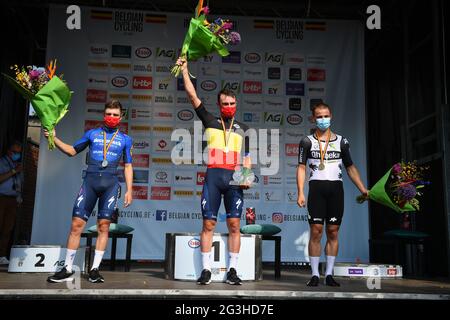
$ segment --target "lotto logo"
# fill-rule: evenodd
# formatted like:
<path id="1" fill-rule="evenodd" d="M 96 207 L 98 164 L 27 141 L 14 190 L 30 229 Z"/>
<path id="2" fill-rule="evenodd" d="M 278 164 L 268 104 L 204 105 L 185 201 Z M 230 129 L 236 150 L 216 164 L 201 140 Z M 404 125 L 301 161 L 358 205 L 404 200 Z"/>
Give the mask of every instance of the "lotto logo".
<path id="1" fill-rule="evenodd" d="M 152 77 L 144 77 L 140 76 L 142 77 L 133 77 L 133 89 L 152 89 Z"/>

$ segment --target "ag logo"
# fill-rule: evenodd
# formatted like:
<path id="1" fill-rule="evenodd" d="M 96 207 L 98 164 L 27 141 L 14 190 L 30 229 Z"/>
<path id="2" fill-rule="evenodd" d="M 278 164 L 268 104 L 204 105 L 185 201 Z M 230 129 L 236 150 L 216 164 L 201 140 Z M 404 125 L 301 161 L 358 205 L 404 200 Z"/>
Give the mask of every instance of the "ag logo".
<path id="1" fill-rule="evenodd" d="M 266 53 L 265 57 L 265 61 L 267 64 L 278 65 L 282 65 L 283 63 L 283 54 L 270 53 Z"/>
<path id="2" fill-rule="evenodd" d="M 277 123 L 281 125 L 282 123 L 283 117 L 281 113 L 273 113 L 265 112 L 264 117 L 265 122 L 268 123 Z"/>
<path id="3" fill-rule="evenodd" d="M 157 59 L 164 60 L 175 60 L 175 50 L 171 49 L 157 48 Z"/>
<path id="4" fill-rule="evenodd" d="M 239 93 L 240 89 L 240 83 L 238 82 L 232 81 L 234 82 L 226 81 L 222 81 L 222 89 L 226 89 L 231 90 L 235 93 Z"/>

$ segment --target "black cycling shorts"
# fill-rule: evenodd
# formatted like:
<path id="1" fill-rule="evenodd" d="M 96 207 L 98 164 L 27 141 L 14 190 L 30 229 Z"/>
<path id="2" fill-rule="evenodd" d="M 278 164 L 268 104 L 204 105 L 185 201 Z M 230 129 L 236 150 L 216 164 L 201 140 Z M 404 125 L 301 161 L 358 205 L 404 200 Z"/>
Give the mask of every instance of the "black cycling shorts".
<path id="1" fill-rule="evenodd" d="M 341 225 L 344 211 L 344 193 L 342 181 L 325 181 L 313 180 L 309 182 L 308 204 L 308 214 L 309 212 L 308 220 L 310 224 L 322 224 L 322 226 L 326 220 L 327 225 Z"/>

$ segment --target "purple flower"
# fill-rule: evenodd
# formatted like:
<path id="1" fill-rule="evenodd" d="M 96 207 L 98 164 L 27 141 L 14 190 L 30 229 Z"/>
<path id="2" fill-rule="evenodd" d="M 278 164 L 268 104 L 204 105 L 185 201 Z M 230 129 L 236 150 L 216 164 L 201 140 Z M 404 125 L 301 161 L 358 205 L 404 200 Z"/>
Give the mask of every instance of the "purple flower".
<path id="1" fill-rule="evenodd" d="M 417 193 L 416 189 L 413 185 L 409 184 L 405 184 L 407 185 L 400 186 L 396 191 L 397 195 L 403 200 L 408 201 L 412 200 L 416 195 Z"/>
<path id="2" fill-rule="evenodd" d="M 231 32 L 230 35 L 230 42 L 232 45 L 236 45 L 240 43 L 241 41 L 241 37 L 239 33 L 235 32 Z"/>
<path id="3" fill-rule="evenodd" d="M 30 80 L 31 78 L 32 80 L 38 78 L 40 75 L 39 71 L 35 69 L 33 71 L 32 69 L 29 73 Z"/>
<path id="4" fill-rule="evenodd" d="M 222 26 L 221 28 L 226 29 L 231 29 L 233 26 L 234 25 L 230 22 L 225 22 Z"/>
<path id="5" fill-rule="evenodd" d="M 401 173 L 402 169 L 401 165 L 399 163 L 395 164 L 392 168 L 392 173 L 395 175 L 397 175 Z"/>

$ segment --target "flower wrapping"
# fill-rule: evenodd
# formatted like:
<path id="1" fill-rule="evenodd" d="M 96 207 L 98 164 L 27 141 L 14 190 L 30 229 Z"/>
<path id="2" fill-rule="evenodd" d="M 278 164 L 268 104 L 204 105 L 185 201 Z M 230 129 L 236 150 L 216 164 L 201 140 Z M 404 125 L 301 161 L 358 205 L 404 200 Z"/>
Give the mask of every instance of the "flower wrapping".
<path id="1" fill-rule="evenodd" d="M 185 36 L 181 51 L 180 57 L 189 61 L 196 60 L 211 53 L 216 52 L 222 57 L 229 55 L 229 52 L 225 45 L 230 44 L 238 44 L 241 40 L 239 33 L 230 31 L 233 25 L 229 22 L 220 18 L 211 23 L 207 21 L 206 16 L 209 12 L 209 7 L 202 7 L 204 1 L 200 0 L 195 11 L 195 17 L 191 18 L 188 30 Z M 171 71 L 174 76 L 178 77 L 181 71 L 181 66 L 175 65 Z"/>
<path id="2" fill-rule="evenodd" d="M 52 151 L 55 147 L 53 134 L 53 130 L 58 123 L 65 115 L 68 111 L 68 107 L 71 99 L 72 93 L 66 84 L 62 79 L 55 75 L 55 63 L 50 63 L 47 71 L 43 68 L 28 67 L 20 70 L 16 66 L 16 77 L 15 79 L 8 75 L 4 74 L 3 75 L 16 91 L 31 103 L 37 115 L 41 121 L 42 127 L 48 131 L 50 135 L 48 141 L 49 141 L 48 148 Z"/>
<path id="3" fill-rule="evenodd" d="M 424 171 L 428 169 L 417 165 L 416 162 L 402 162 L 396 164 L 385 173 L 385 174 L 369 191 L 368 197 L 361 195 L 357 197 L 357 202 L 362 203 L 369 199 L 386 206 L 400 213 L 410 211 L 416 211 L 420 209 L 418 197 L 422 195 L 420 189 L 431 183 L 423 180 Z"/>

